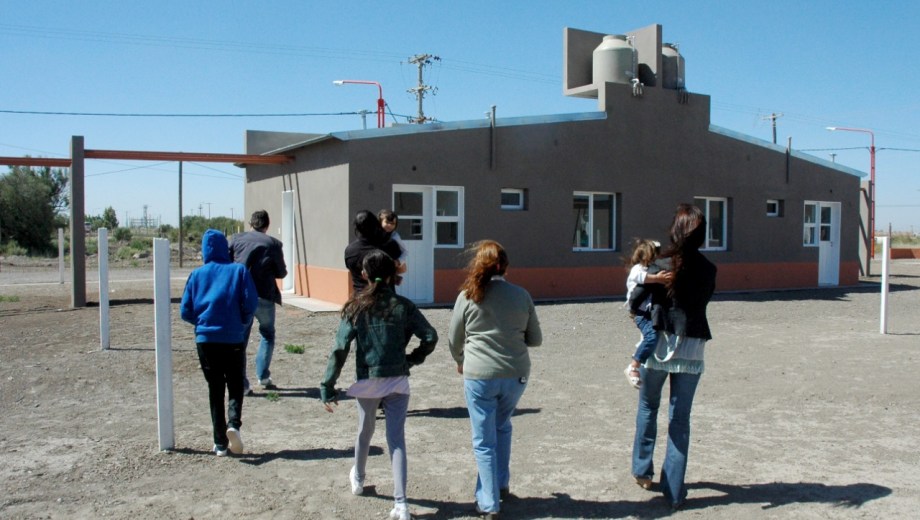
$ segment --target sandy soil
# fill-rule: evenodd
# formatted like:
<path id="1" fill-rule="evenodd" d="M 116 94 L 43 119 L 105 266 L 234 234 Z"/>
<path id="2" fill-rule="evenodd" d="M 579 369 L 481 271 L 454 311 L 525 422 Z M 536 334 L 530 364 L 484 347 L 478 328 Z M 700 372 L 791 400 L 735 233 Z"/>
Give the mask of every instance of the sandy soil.
<path id="1" fill-rule="evenodd" d="M 197 364 L 191 327 L 179 321 L 176 307 L 186 272 L 174 271 L 172 320 L 176 449 L 164 452 L 158 450 L 152 286 L 149 269 L 112 271 L 111 350 L 99 350 L 99 308 L 70 309 L 69 283 L 58 284 L 57 263 L 41 266 L 0 266 L 0 518 L 109 518 L 385 519 L 391 505 L 392 483 L 381 420 L 368 466 L 368 496 L 352 496 L 348 484 L 356 417 L 353 401 L 343 400 L 334 415 L 321 410 L 317 389 L 337 323 L 336 314 L 309 312 L 286 305 L 278 314 L 279 346 L 271 369 L 280 389 L 276 400 L 261 392 L 244 403 L 245 455 L 218 459 L 212 454 L 206 386 Z M 920 501 L 920 430 L 916 426 L 920 401 L 916 381 L 920 328 L 920 261 L 894 262 L 888 335 L 879 334 L 879 279 L 875 276 L 852 288 L 718 295 L 709 310 L 714 334 L 694 409 L 687 506 L 677 518 L 904 518 L 916 516 Z M 621 373 L 638 334 L 616 301 L 538 305 L 546 343 L 532 352 L 534 373 L 515 420 L 512 490 L 517 497 L 503 503 L 502 518 L 655 518 L 673 515 L 658 494 L 638 488 L 628 471 L 637 395 Z M 475 473 L 461 383 L 443 343 L 426 363 L 413 371 L 408 435 L 410 507 L 417 518 L 471 519 Z M 446 335 L 449 308 L 424 311 L 442 335 Z M 304 345 L 305 354 L 285 353 L 284 344 Z M 98 301 L 97 285 L 88 284 L 88 299 Z"/>

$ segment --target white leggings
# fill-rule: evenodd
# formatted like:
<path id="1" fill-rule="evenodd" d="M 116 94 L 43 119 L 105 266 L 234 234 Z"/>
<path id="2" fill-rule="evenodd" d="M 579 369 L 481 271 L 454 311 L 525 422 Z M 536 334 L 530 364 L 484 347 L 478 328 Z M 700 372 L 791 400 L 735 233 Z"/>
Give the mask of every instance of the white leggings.
<path id="1" fill-rule="evenodd" d="M 393 497 L 396 502 L 405 502 L 406 498 L 405 494 L 407 479 L 407 460 L 405 448 L 405 423 L 410 395 L 404 394 L 397 394 L 393 393 L 382 398 L 357 398 L 358 408 L 358 429 L 355 447 L 355 464 L 357 476 L 363 478 L 365 471 L 370 445 L 376 427 L 376 411 L 382 400 L 385 415 L 387 444 L 390 456 L 394 483 Z"/>

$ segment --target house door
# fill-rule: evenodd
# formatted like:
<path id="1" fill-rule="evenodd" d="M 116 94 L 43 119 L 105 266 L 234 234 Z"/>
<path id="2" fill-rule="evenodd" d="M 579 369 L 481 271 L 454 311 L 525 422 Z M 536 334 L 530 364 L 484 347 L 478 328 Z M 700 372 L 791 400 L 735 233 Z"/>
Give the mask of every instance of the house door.
<path id="1" fill-rule="evenodd" d="M 282 191 L 282 198 L 280 224 L 280 239 L 282 242 L 282 249 L 283 257 L 287 270 L 287 275 L 282 282 L 282 291 L 292 291 L 294 288 L 294 274 L 295 270 L 294 259 L 294 192 L 292 191 Z"/>
<path id="2" fill-rule="evenodd" d="M 841 204 L 837 202 L 819 202 L 818 207 L 819 218 L 818 227 L 819 251 L 819 268 L 818 279 L 819 285 L 839 285 L 840 244 L 840 222 Z"/>
<path id="3" fill-rule="evenodd" d="M 429 303 L 433 301 L 434 289 L 433 284 L 434 280 L 432 204 L 433 188 L 421 186 L 394 186 L 392 210 L 398 215 L 398 225 L 397 230 L 407 250 L 407 272 L 403 274 L 403 281 L 397 289 L 398 293 L 416 302 Z"/>

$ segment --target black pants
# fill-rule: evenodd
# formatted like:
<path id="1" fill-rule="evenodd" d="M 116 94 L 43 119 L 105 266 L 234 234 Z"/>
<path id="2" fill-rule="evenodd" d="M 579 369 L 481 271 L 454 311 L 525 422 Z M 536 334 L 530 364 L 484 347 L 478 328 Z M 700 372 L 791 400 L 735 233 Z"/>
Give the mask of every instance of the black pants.
<path id="1" fill-rule="evenodd" d="M 228 442 L 226 431 L 228 426 L 237 429 L 241 427 L 241 419 L 243 399 L 243 372 L 245 364 L 245 344 L 209 343 L 197 343 L 197 350 L 200 364 L 209 389 L 209 400 L 213 431 L 214 444 L 226 449 Z M 226 415 L 224 408 L 225 388 L 229 397 Z"/>

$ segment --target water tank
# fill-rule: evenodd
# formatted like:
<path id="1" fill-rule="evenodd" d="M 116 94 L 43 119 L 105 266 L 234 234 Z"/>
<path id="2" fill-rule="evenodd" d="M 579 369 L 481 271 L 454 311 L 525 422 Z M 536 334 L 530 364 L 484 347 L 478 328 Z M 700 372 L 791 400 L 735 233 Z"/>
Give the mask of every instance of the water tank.
<path id="1" fill-rule="evenodd" d="M 635 62 L 636 64 L 634 48 L 628 43 L 626 35 L 606 35 L 601 43 L 593 52 L 593 84 L 599 86 L 606 82 L 622 83 L 629 84 L 632 79 L 636 77 Z"/>
<path id="2" fill-rule="evenodd" d="M 685 61 L 683 57 L 679 52 L 677 44 L 665 43 L 662 46 L 662 87 L 668 89 L 680 89 L 685 88 Z"/>

